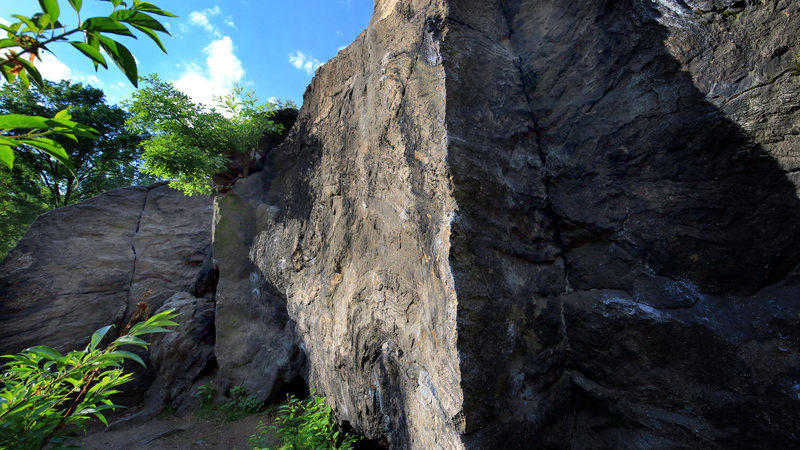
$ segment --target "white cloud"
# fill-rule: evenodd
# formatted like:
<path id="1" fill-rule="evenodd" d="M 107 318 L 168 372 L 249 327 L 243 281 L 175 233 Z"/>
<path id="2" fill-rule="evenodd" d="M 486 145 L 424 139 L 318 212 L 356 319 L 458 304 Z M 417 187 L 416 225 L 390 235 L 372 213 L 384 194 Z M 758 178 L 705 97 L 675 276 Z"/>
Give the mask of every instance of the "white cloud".
<path id="1" fill-rule="evenodd" d="M 233 42 L 229 36 L 225 36 L 220 39 L 211 42 L 203 51 L 207 54 L 206 67 L 202 67 L 197 64 L 190 64 L 180 78 L 173 83 L 175 87 L 188 95 L 196 102 L 211 106 L 217 106 L 215 98 L 226 94 L 234 85 L 243 79 L 245 72 L 241 61 L 234 53 Z"/>
<path id="2" fill-rule="evenodd" d="M 228 16 L 224 21 L 223 23 L 228 26 L 232 28 L 236 29 L 236 26 L 232 16 Z"/>
<path id="3" fill-rule="evenodd" d="M 192 11 L 189 15 L 189 22 L 191 25 L 198 26 L 205 29 L 205 30 L 214 34 L 216 37 L 219 33 L 215 25 L 210 22 L 209 18 L 220 14 L 220 7 L 216 5 L 212 8 L 205 9 L 201 11 Z"/>
<path id="4" fill-rule="evenodd" d="M 319 67 L 323 65 L 323 63 L 309 54 L 308 55 L 300 51 L 297 51 L 289 56 L 289 61 L 295 68 L 299 70 L 303 70 L 309 75 L 313 75 L 314 71 Z"/>
<path id="5" fill-rule="evenodd" d="M 11 23 L 9 21 L 2 17 L 0 17 L 0 24 L 7 26 L 9 26 Z"/>
<path id="6" fill-rule="evenodd" d="M 41 61 L 35 62 L 35 65 L 41 74 L 43 78 L 52 81 L 71 80 L 74 78 L 71 69 L 51 54 L 44 52 L 41 55 Z"/>

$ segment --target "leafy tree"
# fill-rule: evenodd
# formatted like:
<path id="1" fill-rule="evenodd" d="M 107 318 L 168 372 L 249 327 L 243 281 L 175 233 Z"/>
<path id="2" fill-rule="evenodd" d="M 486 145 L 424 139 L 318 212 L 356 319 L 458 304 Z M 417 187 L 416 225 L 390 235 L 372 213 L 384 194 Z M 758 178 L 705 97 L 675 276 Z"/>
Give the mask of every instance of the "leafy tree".
<path id="1" fill-rule="evenodd" d="M 16 244 L 36 217 L 48 209 L 46 193 L 36 181 L 36 175 L 27 167 L 18 164 L 11 170 L 0 167 L 0 262 L 5 256 Z"/>
<path id="2" fill-rule="evenodd" d="M 208 109 L 203 105 L 194 103 L 190 98 L 170 84 L 162 81 L 155 74 L 143 79 L 148 84 L 134 93 L 132 101 L 128 105 L 132 116 L 125 122 L 129 129 L 136 133 L 148 133 L 150 137 L 142 142 L 143 154 L 143 172 L 170 180 L 170 186 L 181 190 L 188 195 L 210 193 L 212 189 L 212 176 L 227 171 L 232 165 L 242 168 L 245 173 L 251 161 L 257 157 L 259 139 L 268 133 L 279 132 L 283 127 L 272 122 L 271 117 L 284 104 L 275 102 L 259 105 L 252 92 L 244 93 L 241 87 L 236 87 L 230 94 L 220 99 L 222 110 Z"/>
<path id="3" fill-rule="evenodd" d="M 144 365 L 144 361 L 136 354 L 119 349 L 124 346 L 133 345 L 147 349 L 149 344 L 139 336 L 170 331 L 165 327 L 178 325 L 172 319 L 178 315 L 169 309 L 148 319 L 140 315 L 137 320 L 145 320 L 135 324 L 129 323 L 120 336 L 104 348 L 100 344 L 113 326 L 107 326 L 95 331 L 84 351 L 72 351 L 63 355 L 53 348 L 45 346 L 32 347 L 15 355 L 3 355 L 8 361 L 0 378 L 0 449 L 40 449 L 51 443 L 57 447 L 62 444 L 72 425 L 84 429 L 87 421 L 94 417 L 107 424 L 104 412 L 122 407 L 113 403 L 109 396 L 120 392 L 115 388 L 131 380 L 132 374 L 123 372 L 122 365 L 124 360 L 132 360 Z"/>
<path id="4" fill-rule="evenodd" d="M 88 198 L 110 189 L 123 186 L 152 183 L 155 178 L 142 176 L 138 172 L 137 161 L 141 153 L 137 148 L 141 138 L 125 129 L 124 123 L 128 116 L 127 112 L 120 107 L 107 105 L 102 91 L 92 87 L 63 81 L 57 84 L 47 83 L 47 89 L 34 88 L 27 89 L 17 83 L 4 85 L 0 90 L 0 113 L 34 116 L 51 116 L 60 111 L 68 109 L 74 120 L 91 127 L 100 133 L 96 139 L 78 137 L 75 141 L 56 135 L 52 139 L 63 147 L 73 166 L 72 171 L 54 161 L 46 155 L 26 146 L 21 147 L 27 151 L 19 153 L 18 165 L 29 168 L 47 193 L 46 202 L 52 207 L 59 207 Z"/>
<path id="5" fill-rule="evenodd" d="M 58 21 L 62 18 L 58 0 L 38 0 L 42 11 L 30 17 L 11 15 L 20 21 L 7 25 L 0 25 L 0 29 L 5 30 L 8 37 L 0 39 L 0 48 L 6 52 L 0 59 L 0 71 L 7 82 L 13 83 L 18 77 L 26 87 L 32 79 L 39 87 L 44 87 L 44 81 L 33 63 L 43 51 L 50 51 L 49 46 L 67 42 L 91 60 L 96 70 L 100 65 L 109 68 L 101 48 L 129 79 L 133 85 L 137 86 L 138 74 L 135 58 L 125 46 L 108 36 L 113 35 L 135 37 L 129 26 L 145 34 L 166 52 L 156 32 L 169 33 L 153 15 L 176 17 L 151 3 L 138 0 L 133 0 L 130 7 L 121 0 L 104 0 L 113 4 L 113 12 L 107 17 L 93 17 L 82 20 L 79 14 L 84 0 L 67 0 L 77 16 L 77 23 L 70 28 Z M 71 170 L 72 166 L 62 146 L 50 138 L 54 135 L 62 135 L 74 140 L 77 136 L 90 137 L 96 134 L 95 130 L 72 121 L 69 113 L 62 111 L 51 118 L 40 116 L 8 115 L 0 116 L 0 164 L 13 168 L 14 156 L 12 149 L 23 145 L 34 148 L 51 156 Z"/>

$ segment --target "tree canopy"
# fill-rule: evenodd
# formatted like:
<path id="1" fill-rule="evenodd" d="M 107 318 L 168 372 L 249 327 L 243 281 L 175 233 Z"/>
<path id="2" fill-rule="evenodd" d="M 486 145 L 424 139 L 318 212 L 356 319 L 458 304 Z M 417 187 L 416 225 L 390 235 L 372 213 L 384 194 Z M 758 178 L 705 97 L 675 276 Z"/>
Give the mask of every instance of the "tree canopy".
<path id="1" fill-rule="evenodd" d="M 246 93 L 238 86 L 231 93 L 220 99 L 222 109 L 218 110 L 194 103 L 187 95 L 179 91 L 172 85 L 161 80 L 155 74 L 143 79 L 147 85 L 134 92 L 132 101 L 128 105 L 132 116 L 126 121 L 129 130 L 150 136 L 141 143 L 143 151 L 143 172 L 170 180 L 170 186 L 181 190 L 188 195 L 210 193 L 212 189 L 212 176 L 227 171 L 232 163 L 244 168 L 257 154 L 258 141 L 266 134 L 280 131 L 282 127 L 269 120 L 282 103 L 270 102 L 260 105 L 251 92 Z"/>
<path id="2" fill-rule="evenodd" d="M 142 138 L 123 127 L 129 113 L 115 105 L 108 105 L 101 90 L 88 86 L 63 81 L 57 84 L 48 83 L 46 89 L 35 88 L 27 89 L 17 83 L 4 85 L 0 90 L 0 113 L 40 116 L 53 116 L 59 111 L 68 109 L 74 120 L 97 130 L 100 134 L 96 139 L 77 137 L 76 141 L 60 136 L 52 137 L 64 148 L 74 167 L 74 173 L 45 154 L 31 147 L 22 146 L 26 151 L 20 153 L 16 164 L 23 166 L 36 176 L 36 180 L 47 194 L 46 203 L 51 207 L 59 207 L 85 199 L 117 187 L 155 182 L 155 178 L 139 174 L 137 162 L 140 156 L 139 144 Z"/>
<path id="3" fill-rule="evenodd" d="M 130 29 L 138 30 L 153 40 L 162 51 L 166 51 L 156 32 L 169 34 L 164 26 L 153 16 L 176 17 L 151 3 L 138 0 L 131 0 L 131 5 L 121 0 L 106 0 L 113 8 L 108 17 L 81 18 L 82 0 L 68 0 L 70 7 L 74 10 L 76 23 L 68 27 L 67 13 L 63 15 L 58 0 L 39 0 L 41 11 L 30 17 L 15 14 L 11 15 L 17 22 L 0 26 L 7 33 L 5 38 L 0 37 L 0 73 L 8 83 L 14 83 L 17 79 L 27 88 L 31 80 L 42 89 L 46 85 L 34 63 L 42 52 L 51 52 L 50 47 L 60 43 L 68 43 L 92 61 L 96 70 L 101 66 L 109 68 L 101 48 L 136 87 L 138 80 L 138 70 L 136 59 L 124 45 L 115 40 L 119 36 L 136 37 Z M 62 146 L 50 137 L 58 135 L 74 139 L 78 136 L 93 137 L 97 134 L 96 130 L 74 121 L 67 111 L 60 111 L 52 117 L 8 114 L 0 116 L 0 164 L 13 169 L 15 157 L 13 150 L 22 146 L 33 147 L 51 156 L 72 171 L 72 165 Z"/>
<path id="4" fill-rule="evenodd" d="M 96 139 L 80 137 L 76 140 L 56 135 L 51 138 L 62 146 L 72 162 L 73 171 L 34 147 L 22 145 L 12 169 L 0 165 L 0 260 L 13 247 L 36 217 L 47 210 L 77 202 L 118 187 L 151 184 L 159 179 L 139 172 L 140 144 L 142 137 L 126 129 L 123 124 L 130 115 L 121 107 L 107 104 L 103 92 L 90 86 L 63 81 L 57 84 L 47 83 L 47 90 L 33 87 L 29 90 L 17 83 L 3 85 L 0 89 L 0 115 L 53 116 L 56 112 L 67 109 L 79 121 L 98 130 L 100 134 Z"/>

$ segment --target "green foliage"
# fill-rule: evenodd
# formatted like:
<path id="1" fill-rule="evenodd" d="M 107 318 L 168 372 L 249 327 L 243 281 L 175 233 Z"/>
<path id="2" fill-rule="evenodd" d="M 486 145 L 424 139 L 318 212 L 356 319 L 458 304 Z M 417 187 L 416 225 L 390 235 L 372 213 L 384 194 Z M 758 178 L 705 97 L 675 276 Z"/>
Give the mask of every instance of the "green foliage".
<path id="1" fill-rule="evenodd" d="M 119 392 L 116 388 L 130 380 L 132 375 L 121 370 L 123 361 L 132 360 L 144 365 L 142 359 L 136 354 L 119 349 L 127 344 L 147 348 L 149 344 L 139 337 L 149 334 L 170 331 L 165 327 L 178 325 L 171 320 L 178 315 L 172 311 L 165 311 L 130 327 L 125 334 L 119 337 L 104 348 L 99 345 L 112 326 L 103 327 L 93 334 L 87 347 L 82 351 L 72 351 L 63 356 L 53 348 L 42 346 L 32 347 L 18 354 L 2 356 L 11 360 L 5 366 L 5 371 L 0 377 L 0 448 L 38 449 L 50 444 L 59 445 L 73 426 L 84 428 L 89 420 L 93 417 L 107 424 L 104 412 L 122 407 L 111 402 L 110 396 Z"/>
<path id="2" fill-rule="evenodd" d="M 151 3 L 133 0 L 131 6 L 120 0 L 110 0 L 114 9 L 108 17 L 93 17 L 81 21 L 80 12 L 83 0 L 68 0 L 76 16 L 76 23 L 68 28 L 59 19 L 63 19 L 58 0 L 39 0 L 41 11 L 29 17 L 16 14 L 12 15 L 18 22 L 0 26 L 6 33 L 6 38 L 0 38 L 0 48 L 4 53 L 0 58 L 0 72 L 10 85 L 18 78 L 26 88 L 31 80 L 42 89 L 46 85 L 34 63 L 43 51 L 51 52 L 49 46 L 59 43 L 69 43 L 92 61 L 96 70 L 101 65 L 108 69 L 108 65 L 100 50 L 105 52 L 136 87 L 138 79 L 138 71 L 135 59 L 126 47 L 108 35 L 135 37 L 129 26 L 143 33 L 165 50 L 156 32 L 169 33 L 153 15 L 176 17 Z M 12 149 L 24 145 L 35 148 L 49 155 L 71 169 L 66 153 L 60 143 L 51 139 L 55 134 L 74 139 L 78 136 L 91 137 L 96 134 L 95 130 L 71 122 L 68 111 L 62 111 L 51 118 L 41 116 L 19 117 L 0 116 L 0 164 L 12 169 L 15 156 Z"/>
<path id="3" fill-rule="evenodd" d="M 793 74 L 796 76 L 800 76 L 800 53 L 796 54 L 793 60 Z"/>
<path id="4" fill-rule="evenodd" d="M 292 396 L 287 397 L 287 402 L 279 408 L 280 414 L 273 425 L 267 427 L 262 423 L 255 434 L 250 437 L 249 443 L 254 448 L 263 449 L 269 434 L 274 433 L 280 438 L 281 443 L 280 450 L 296 450 L 307 449 L 330 450 L 351 450 L 360 438 L 352 434 L 338 431 L 332 416 L 332 410 L 325 402 L 324 398 L 315 396 L 313 392 L 311 396 L 304 400 L 299 400 Z"/>
<path id="5" fill-rule="evenodd" d="M 49 116 L 68 109 L 73 119 L 98 132 L 98 138 L 78 137 L 74 140 L 58 136 L 52 137 L 65 151 L 72 166 L 71 171 L 58 164 L 54 164 L 48 156 L 27 145 L 21 147 L 26 150 L 19 155 L 18 164 L 28 167 L 44 190 L 50 193 L 45 201 L 52 207 L 58 207 L 89 198 L 105 191 L 118 187 L 141 184 L 148 184 L 156 181 L 155 177 L 144 177 L 137 172 L 140 153 L 137 147 L 142 138 L 126 130 L 124 123 L 129 114 L 117 105 L 110 106 L 106 103 L 103 92 L 90 86 L 63 81 L 57 84 L 47 83 L 47 89 L 27 89 L 17 83 L 0 86 L 0 112 L 7 117 L 14 115 L 28 116 Z"/>
<path id="6" fill-rule="evenodd" d="M 200 398 L 200 402 L 201 408 L 209 404 L 212 400 L 215 394 L 216 390 L 214 387 L 212 382 L 201 384 L 193 395 Z"/>
<path id="7" fill-rule="evenodd" d="M 170 186 L 181 190 L 188 195 L 205 194 L 212 192 L 212 176 L 227 171 L 230 163 L 246 168 L 257 155 L 258 140 L 267 133 L 280 131 L 280 126 L 273 123 L 270 118 L 281 104 L 275 103 L 259 104 L 252 92 L 244 93 L 241 87 L 236 87 L 230 94 L 220 99 L 222 110 L 208 109 L 203 104 L 196 104 L 186 95 L 170 84 L 162 81 L 154 74 L 143 79 L 148 85 L 133 94 L 133 99 L 128 106 L 132 115 L 125 123 L 132 132 L 151 136 L 142 143 L 144 161 L 142 170 L 146 173 L 170 180 Z"/>
<path id="8" fill-rule="evenodd" d="M 0 262 L 4 259 L 6 254 L 12 249 L 38 215 L 46 211 L 48 207 L 46 200 L 46 193 L 36 181 L 37 174 L 23 165 L 18 164 L 11 170 L 0 167 Z"/>
<path id="9" fill-rule="evenodd" d="M 201 407 L 197 414 L 203 417 L 212 418 L 228 422 L 235 421 L 247 416 L 258 413 L 265 410 L 265 404 L 253 395 L 247 395 L 246 388 L 242 385 L 234 387 L 229 392 L 232 400 L 219 406 L 211 405 L 211 401 L 215 392 L 210 382 L 199 387 L 194 396 L 201 397 Z"/>
<path id="10" fill-rule="evenodd" d="M 63 110 L 69 110 L 72 120 L 99 132 L 97 139 L 76 136 L 75 140 L 56 134 L 50 138 L 62 147 L 69 159 L 63 159 L 70 165 L 58 164 L 47 154 L 32 146 L 22 145 L 11 170 L 0 164 L 0 261 L 13 248 L 36 217 L 47 210 L 80 201 L 117 187 L 150 184 L 158 180 L 138 172 L 140 152 L 138 145 L 142 138 L 127 131 L 123 124 L 128 115 L 121 107 L 107 105 L 102 90 L 65 81 L 57 84 L 47 83 L 47 89 L 26 88 L 18 83 L 0 85 L 0 115 L 0 121 L 9 117 L 39 118 L 52 116 Z M 7 133 L 21 133 L 18 129 Z"/>

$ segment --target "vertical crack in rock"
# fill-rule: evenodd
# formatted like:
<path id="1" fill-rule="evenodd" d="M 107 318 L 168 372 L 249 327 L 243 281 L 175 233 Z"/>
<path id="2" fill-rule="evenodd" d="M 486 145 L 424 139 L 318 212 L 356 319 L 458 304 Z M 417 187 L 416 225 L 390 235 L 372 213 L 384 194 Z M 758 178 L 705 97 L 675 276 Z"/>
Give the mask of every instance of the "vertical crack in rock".
<path id="1" fill-rule="evenodd" d="M 130 295 L 136 275 L 137 255 L 135 244 L 136 237 L 139 231 L 144 213 L 150 193 L 150 188 L 147 188 L 137 220 L 135 230 L 130 240 L 132 253 L 133 257 L 131 265 L 131 271 L 130 280 L 127 287 L 125 308 L 122 316 L 119 329 L 122 330 L 121 326 L 127 319 L 132 307 Z"/>

